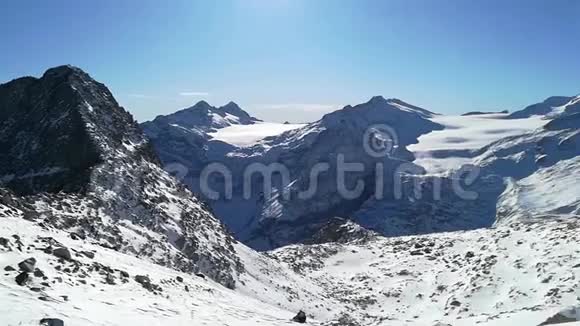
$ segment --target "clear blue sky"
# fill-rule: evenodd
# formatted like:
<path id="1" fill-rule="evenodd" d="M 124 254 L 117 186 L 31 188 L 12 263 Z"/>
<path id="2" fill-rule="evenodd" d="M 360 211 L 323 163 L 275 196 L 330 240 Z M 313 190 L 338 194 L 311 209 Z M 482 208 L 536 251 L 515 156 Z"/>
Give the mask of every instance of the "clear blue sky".
<path id="1" fill-rule="evenodd" d="M 255 115 L 268 120 L 293 121 L 314 120 L 336 107 L 363 102 L 374 95 L 399 98 L 438 112 L 451 114 L 474 110 L 517 109 L 552 95 L 573 95 L 580 92 L 580 0 L 494 0 L 480 1 L 458 0 L 371 0 L 367 1 L 327 0 L 147 1 L 143 0 L 53 1 L 8 0 L 0 2 L 0 83 L 24 75 L 38 76 L 49 67 L 64 64 L 77 65 L 108 85 L 119 101 L 141 121 L 188 106 L 202 98 L 217 106 L 233 100 Z"/>

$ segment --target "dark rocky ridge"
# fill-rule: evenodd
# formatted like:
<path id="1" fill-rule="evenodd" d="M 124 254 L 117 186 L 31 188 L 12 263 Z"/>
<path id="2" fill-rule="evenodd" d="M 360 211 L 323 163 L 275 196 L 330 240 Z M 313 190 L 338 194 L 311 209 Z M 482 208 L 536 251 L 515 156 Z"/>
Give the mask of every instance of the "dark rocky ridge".
<path id="1" fill-rule="evenodd" d="M 477 111 L 473 111 L 462 114 L 462 116 L 469 116 L 480 115 L 499 114 L 506 114 L 510 112 L 507 110 L 501 110 L 503 111 L 491 112 Z"/>
<path id="2" fill-rule="evenodd" d="M 47 70 L 41 78 L 23 77 L 0 86 L 0 159 L 3 163 L 0 167 L 0 174 L 7 187 L 20 194 L 30 194 L 40 191 L 56 192 L 60 191 L 71 192 L 85 191 L 90 177 L 90 169 L 106 159 L 114 148 L 120 146 L 123 141 L 138 143 L 144 142 L 138 125 L 130 114 L 121 107 L 107 88 L 102 84 L 92 80 L 90 76 L 78 68 L 70 66 L 61 66 Z M 142 152 L 150 160 L 155 161 L 155 154 L 148 148 L 144 147 Z"/>
<path id="3" fill-rule="evenodd" d="M 5 182 L 0 189 L 0 217 L 20 217 L 73 233 L 105 247 L 148 259 L 159 264 L 192 273 L 200 272 L 231 288 L 235 286 L 235 274 L 244 270 L 233 246 L 235 242 L 222 225 L 190 191 L 180 184 L 161 168 L 158 159 L 133 117 L 120 106 L 106 87 L 78 68 L 70 66 L 62 66 L 48 70 L 40 79 L 29 77 L 18 79 L 0 86 L 0 111 L 2 122 L 0 169 Z"/>

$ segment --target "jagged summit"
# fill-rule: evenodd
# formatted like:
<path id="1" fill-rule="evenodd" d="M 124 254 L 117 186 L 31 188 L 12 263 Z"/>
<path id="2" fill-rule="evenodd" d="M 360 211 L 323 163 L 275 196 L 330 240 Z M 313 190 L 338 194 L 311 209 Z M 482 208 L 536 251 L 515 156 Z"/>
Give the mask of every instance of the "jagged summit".
<path id="1" fill-rule="evenodd" d="M 377 113 L 387 113 L 387 111 L 404 111 L 410 113 L 414 113 L 424 118 L 429 118 L 434 116 L 437 114 L 430 111 L 414 105 L 408 103 L 396 98 L 389 98 L 387 99 L 382 96 L 378 95 L 371 98 L 367 102 L 359 104 L 354 106 L 348 105 L 341 110 L 335 112 L 355 110 L 360 111 L 356 113 L 358 113 L 362 110 L 369 111 L 377 111 Z"/>
<path id="2" fill-rule="evenodd" d="M 88 74 L 81 69 L 81 68 L 68 64 L 67 65 L 55 66 L 57 67 L 50 68 L 43 74 L 43 78 L 48 78 L 61 76 L 65 75 L 74 74 L 86 75 Z"/>
<path id="3" fill-rule="evenodd" d="M 144 122 L 142 125 L 146 131 L 157 129 L 169 126 L 200 130 L 206 132 L 226 127 L 232 125 L 244 125 L 253 124 L 261 120 L 251 116 L 247 112 L 242 109 L 235 103 L 231 101 L 225 105 L 218 107 L 214 107 L 202 99 L 194 105 L 171 114 L 158 116 L 152 121 Z"/>
<path id="4" fill-rule="evenodd" d="M 137 256 L 143 256 L 156 263 L 186 272 L 200 272 L 229 287 L 234 287 L 236 273 L 244 269 L 233 248 L 234 239 L 194 195 L 161 168 L 149 142 L 132 116 L 120 106 L 106 86 L 96 81 L 80 69 L 72 66 L 60 66 L 49 70 L 40 78 L 18 79 L 0 86 L 0 216 L 23 216 L 32 221 L 42 221 L 44 226 L 81 234 L 99 245 Z M 12 189 L 14 195 L 1 188 Z"/>
<path id="5" fill-rule="evenodd" d="M 382 103 L 386 103 L 387 101 L 383 96 L 379 95 L 375 96 L 374 96 L 366 103 L 378 104 Z"/>
<path id="6" fill-rule="evenodd" d="M 47 70 L 40 78 L 17 79 L 0 86 L 0 156 L 6 163 L 0 167 L 0 174 L 6 185 L 19 193 L 31 193 L 37 191 L 78 191 L 85 188 L 90 168 L 107 158 L 125 143 L 143 148 L 140 152 L 153 160 L 155 154 L 147 147 L 147 143 L 132 115 L 121 108 L 108 89 L 102 84 L 97 82 L 79 68 L 71 66 L 61 66 Z"/>

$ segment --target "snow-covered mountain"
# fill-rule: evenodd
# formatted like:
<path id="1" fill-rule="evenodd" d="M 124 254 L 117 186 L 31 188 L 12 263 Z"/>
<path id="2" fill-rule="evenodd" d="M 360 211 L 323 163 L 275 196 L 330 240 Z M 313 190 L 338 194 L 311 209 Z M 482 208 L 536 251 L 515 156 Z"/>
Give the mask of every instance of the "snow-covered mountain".
<path id="1" fill-rule="evenodd" d="M 162 115 L 158 116 L 152 121 L 143 123 L 142 126 L 145 129 L 150 129 L 155 130 L 155 127 L 163 127 L 167 125 L 189 129 L 196 129 L 204 131 L 208 131 L 222 128 L 233 125 L 244 125 L 253 124 L 260 121 L 260 120 L 251 116 L 239 107 L 236 103 L 232 102 L 220 107 L 214 107 L 202 100 L 192 106 L 168 115 Z"/>
<path id="2" fill-rule="evenodd" d="M 202 148 L 181 143 L 175 146 L 183 137 L 172 136 L 154 144 L 165 164 L 179 163 L 187 170 L 184 181 L 194 192 L 204 194 L 199 184 L 203 168 L 212 163 L 221 163 L 231 172 L 233 183 L 232 198 L 207 199 L 216 215 L 221 218 L 241 241 L 255 248 L 267 249 L 307 240 L 334 216 L 348 217 L 365 227 L 390 236 L 472 229 L 491 226 L 505 210 L 497 205 L 505 200 L 506 178 L 523 178 L 537 170 L 536 159 L 546 166 L 577 155 L 574 139 L 578 129 L 574 113 L 578 110 L 578 97 L 554 97 L 511 114 L 503 113 L 452 117 L 438 115 L 396 99 L 387 100 L 377 96 L 366 103 L 327 114 L 319 121 L 301 126 L 290 126 L 288 132 L 280 128 L 277 135 L 260 138 L 248 135 L 260 135 L 259 125 L 223 128 L 211 133 L 200 133 L 204 140 Z M 288 170 L 288 181 L 284 186 L 281 178 L 274 178 L 270 194 L 264 194 L 262 181 L 253 179 L 251 195 L 242 198 L 244 171 L 253 164 L 279 164 Z M 377 158 L 367 154 L 363 142 L 365 130 L 375 125 L 393 126 L 399 145 L 389 156 Z M 355 198 L 345 199 L 336 189 L 336 158 L 343 154 L 344 161 L 362 163 L 365 171 L 347 174 L 346 185 L 351 190 L 360 180 L 365 181 L 366 188 Z M 465 189 L 477 193 L 477 200 L 460 198 L 453 188 L 457 174 L 451 173 L 466 164 L 476 165 L 478 174 L 476 180 Z M 329 172 L 318 176 L 318 188 L 308 200 L 297 195 L 310 185 L 312 168 L 321 162 L 330 163 Z M 376 163 L 382 163 L 384 197 L 374 198 Z M 210 188 L 225 191 L 222 178 L 210 178 Z M 555 152 L 547 148 L 561 141 L 572 150 Z M 394 195 L 394 184 L 401 180 L 402 194 Z M 528 150 L 521 153 L 521 146 L 537 150 L 539 144 L 547 147 L 536 152 Z M 401 165 L 405 164 L 405 174 L 393 175 Z M 416 198 L 417 186 L 425 196 Z M 513 160 L 502 157 L 516 154 Z M 550 137 L 557 137 L 555 141 L 546 141 Z M 212 135 L 220 135 L 219 139 L 212 139 Z M 437 190 L 440 196 L 432 196 Z"/>
<path id="3" fill-rule="evenodd" d="M 145 126 L 145 131 L 153 139 L 153 143 L 163 162 L 169 166 L 180 163 L 189 171 L 183 180 L 194 192 L 204 194 L 199 184 L 203 168 L 209 164 L 218 162 L 232 171 L 233 181 L 232 198 L 208 199 L 213 210 L 243 242 L 256 248 L 265 249 L 305 240 L 318 230 L 320 226 L 334 216 L 348 216 L 373 194 L 374 188 L 375 165 L 380 162 L 389 173 L 402 163 L 412 161 L 413 155 L 405 149 L 407 145 L 415 143 L 420 135 L 439 129 L 440 125 L 428 119 L 436 114 L 396 99 L 385 99 L 377 95 L 366 103 L 355 106 L 349 106 L 324 116 L 321 120 L 301 126 L 290 127 L 288 131 L 261 139 L 253 144 L 238 146 L 218 140 L 211 140 L 211 134 L 203 135 L 204 142 L 189 147 L 185 139 L 186 131 L 176 131 L 167 139 L 159 141 L 159 134 Z M 282 185 L 281 180 L 273 180 L 271 196 L 265 196 L 263 180 L 255 179 L 250 195 L 243 194 L 244 171 L 254 164 L 273 165 L 283 165 L 288 174 L 288 182 Z M 398 145 L 388 157 L 374 157 L 365 152 L 365 133 L 374 125 L 385 125 L 392 126 Z M 347 174 L 345 182 L 350 190 L 360 180 L 367 180 L 367 186 L 360 194 L 350 199 L 344 199 L 336 190 L 337 160 L 340 155 L 345 162 L 356 162 L 364 165 L 364 171 Z M 309 171 L 320 162 L 328 163 L 328 173 L 320 175 L 317 191 L 309 198 L 300 198 L 297 194 L 308 187 L 311 177 Z M 223 188 L 223 180 L 216 179 L 211 185 L 213 190 Z M 289 192 L 288 198 L 281 195 Z M 262 127 L 258 123 L 253 128 Z"/>
<path id="4" fill-rule="evenodd" d="M 3 216 L 18 216 L 41 223 L 45 228 L 56 228 L 70 232 L 71 236 L 90 239 L 93 243 L 137 256 L 178 270 L 203 273 L 229 287 L 234 287 L 237 275 L 244 268 L 232 247 L 236 242 L 200 201 L 162 169 L 149 143 L 130 114 L 120 107 L 107 88 L 76 67 L 62 66 L 48 70 L 40 79 L 31 77 L 21 78 L 0 86 L 0 112 L 2 116 L 0 140 L 1 178 L 4 187 L 0 204 Z"/>
<path id="5" fill-rule="evenodd" d="M 548 113 L 548 119 L 544 126 L 531 132 L 497 141 L 481 149 L 473 161 L 483 168 L 486 173 L 494 173 L 508 178 L 506 191 L 499 197 L 498 206 L 497 223 L 504 223 L 515 219 L 562 216 L 580 217 L 580 189 L 578 183 L 580 172 L 580 97 L 574 97 L 564 104 L 554 109 Z"/>
<path id="6" fill-rule="evenodd" d="M 258 127 L 249 130 L 264 130 L 263 126 L 274 126 L 274 132 L 277 124 L 266 124 L 251 116 L 236 104 L 232 102 L 220 107 L 213 107 L 203 100 L 191 107 L 165 116 L 158 116 L 153 120 L 142 123 L 141 127 L 149 139 L 164 166 L 184 180 L 188 180 L 200 174 L 203 167 L 210 163 L 214 156 L 221 156 L 232 149 L 234 145 L 219 140 L 220 136 L 228 139 L 228 131 L 235 127 L 254 126 Z M 234 140 L 239 138 L 240 130 L 236 129 Z M 266 128 L 265 135 L 269 135 L 271 131 Z M 217 131 L 226 131 L 218 136 Z M 256 137 L 250 134 L 250 139 Z M 258 132 L 259 136 L 265 133 Z"/>

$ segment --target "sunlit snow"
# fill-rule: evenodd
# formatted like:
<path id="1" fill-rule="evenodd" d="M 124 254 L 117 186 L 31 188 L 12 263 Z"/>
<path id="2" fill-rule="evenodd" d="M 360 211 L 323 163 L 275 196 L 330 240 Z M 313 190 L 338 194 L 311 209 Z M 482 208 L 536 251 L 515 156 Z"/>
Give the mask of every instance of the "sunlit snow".
<path id="1" fill-rule="evenodd" d="M 251 145 L 266 137 L 280 134 L 286 131 L 302 127 L 306 124 L 288 124 L 266 122 L 262 123 L 258 123 L 249 125 L 233 125 L 219 129 L 215 132 L 209 134 L 213 139 L 225 142 L 237 146 L 242 147 Z"/>
<path id="2" fill-rule="evenodd" d="M 506 119 L 507 114 L 487 114 L 485 115 L 461 116 L 435 116 L 430 120 L 445 126 L 444 130 L 430 132 L 418 138 L 419 143 L 408 146 L 409 150 L 415 154 L 416 159 L 415 163 L 423 167 L 429 172 L 436 173 L 457 168 L 472 161 L 467 155 L 467 151 L 478 149 L 502 138 L 522 134 L 540 127 L 548 121 L 537 115 L 526 119 Z"/>

